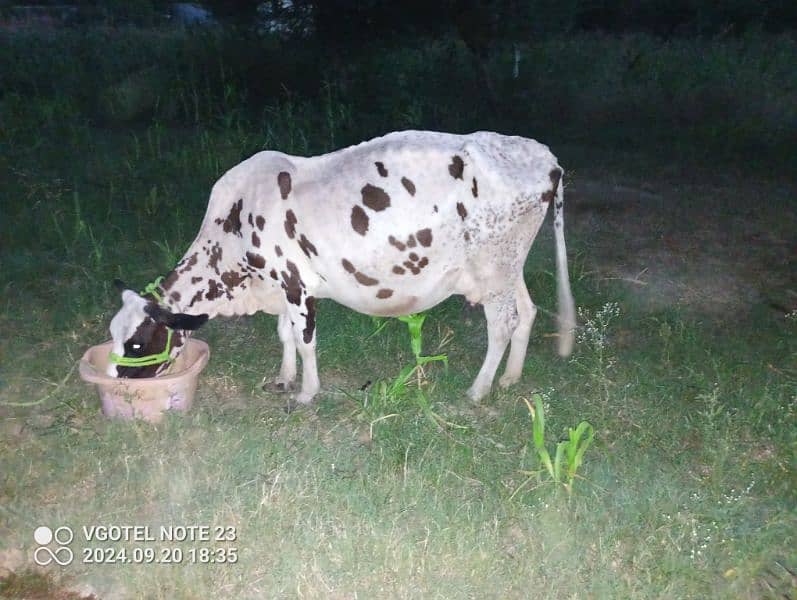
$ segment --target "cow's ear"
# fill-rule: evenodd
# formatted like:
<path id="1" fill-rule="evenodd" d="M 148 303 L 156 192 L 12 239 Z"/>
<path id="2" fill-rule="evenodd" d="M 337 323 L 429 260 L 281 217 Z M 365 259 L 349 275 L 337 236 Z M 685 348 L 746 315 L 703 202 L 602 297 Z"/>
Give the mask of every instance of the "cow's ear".
<path id="1" fill-rule="evenodd" d="M 117 278 L 113 280 L 113 284 L 116 289 L 121 293 L 129 289 L 130 289 L 123 281 Z"/>
<path id="2" fill-rule="evenodd" d="M 202 326 L 209 318 L 209 314 L 192 315 L 181 313 L 171 314 L 171 318 L 169 322 L 166 323 L 168 327 L 178 330 L 195 330 Z"/>
<path id="3" fill-rule="evenodd" d="M 179 330 L 195 330 L 202 326 L 209 318 L 208 314 L 195 315 L 191 315 L 183 313 L 173 313 L 153 302 L 149 302 L 145 307 L 145 313 L 158 323 L 163 324 L 172 329 Z"/>

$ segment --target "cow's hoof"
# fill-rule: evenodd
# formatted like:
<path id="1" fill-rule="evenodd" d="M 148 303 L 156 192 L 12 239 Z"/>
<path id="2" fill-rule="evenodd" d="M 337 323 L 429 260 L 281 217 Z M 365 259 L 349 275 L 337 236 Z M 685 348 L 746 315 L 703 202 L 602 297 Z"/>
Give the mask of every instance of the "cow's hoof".
<path id="1" fill-rule="evenodd" d="M 301 392 L 295 395 L 295 399 L 296 403 L 303 405 L 310 405 L 313 401 L 314 395 L 306 392 Z"/>
<path id="2" fill-rule="evenodd" d="M 293 382 L 283 380 L 279 378 L 273 381 L 269 381 L 262 385 L 262 390 L 275 393 L 285 393 L 293 391 L 294 387 Z"/>
<path id="3" fill-rule="evenodd" d="M 480 388 L 470 387 L 466 393 L 469 399 L 473 402 L 478 402 L 482 400 L 489 393 L 489 389 L 484 390 Z"/>
<path id="4" fill-rule="evenodd" d="M 499 379 L 499 386 L 502 388 L 506 388 L 511 386 L 515 384 L 519 381 L 520 376 L 504 374 Z"/>

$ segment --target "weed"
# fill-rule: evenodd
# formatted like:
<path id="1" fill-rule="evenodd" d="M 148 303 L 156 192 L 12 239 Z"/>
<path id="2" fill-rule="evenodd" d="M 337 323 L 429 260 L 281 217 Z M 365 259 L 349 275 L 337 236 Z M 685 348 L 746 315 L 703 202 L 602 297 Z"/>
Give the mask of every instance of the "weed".
<path id="1" fill-rule="evenodd" d="M 527 399 L 523 398 L 532 420 L 532 439 L 539 460 L 552 481 L 558 486 L 560 484 L 567 490 L 568 496 L 572 495 L 573 485 L 583 461 L 584 454 L 593 441 L 594 433 L 592 425 L 586 421 L 582 421 L 575 429 L 568 427 L 568 438 L 557 443 L 553 462 L 546 447 L 545 432 L 545 415 L 542 395 L 536 394 L 532 395 L 533 404 Z M 541 470 L 530 472 L 524 472 L 528 477 L 526 481 L 515 489 L 510 499 L 527 486 L 532 479 L 539 479 Z"/>
<path id="2" fill-rule="evenodd" d="M 582 307 L 578 307 L 579 320 L 583 325 L 576 331 L 576 340 L 580 350 L 571 360 L 573 364 L 578 365 L 590 378 L 603 397 L 608 398 L 612 382 L 610 374 L 617 364 L 617 360 L 610 350 L 609 330 L 612 321 L 619 317 L 620 313 L 619 305 L 615 302 L 610 302 L 605 304 L 597 311 L 593 313 Z"/>

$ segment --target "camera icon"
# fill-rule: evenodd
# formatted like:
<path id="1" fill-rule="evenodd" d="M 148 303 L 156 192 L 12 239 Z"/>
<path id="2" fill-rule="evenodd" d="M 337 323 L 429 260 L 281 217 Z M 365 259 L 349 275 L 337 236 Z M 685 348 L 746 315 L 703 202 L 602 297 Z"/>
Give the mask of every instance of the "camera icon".
<path id="1" fill-rule="evenodd" d="M 34 532 L 33 537 L 38 546 L 33 554 L 34 560 L 38 566 L 46 566 L 54 562 L 62 566 L 68 565 L 74 560 L 74 555 L 72 551 L 68 546 L 74 539 L 74 535 L 72 529 L 66 526 L 57 527 L 54 531 L 46 526 L 39 526 Z M 48 547 L 54 540 L 57 545 L 54 551 Z"/>

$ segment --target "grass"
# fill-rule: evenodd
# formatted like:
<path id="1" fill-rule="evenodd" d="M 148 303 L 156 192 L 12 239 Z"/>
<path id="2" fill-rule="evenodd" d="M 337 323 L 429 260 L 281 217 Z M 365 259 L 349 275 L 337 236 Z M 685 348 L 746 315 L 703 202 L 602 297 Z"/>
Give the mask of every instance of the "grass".
<path id="1" fill-rule="evenodd" d="M 448 356 L 448 367 L 426 365 L 425 401 L 375 402 L 378 381 L 391 381 L 416 360 L 404 323 L 390 321 L 376 337 L 372 320 L 327 301 L 320 302 L 318 355 L 323 392 L 312 409 L 285 414 L 284 399 L 260 391 L 261 378 L 276 373 L 280 354 L 273 316 L 213 320 L 200 334 L 214 350 L 190 415 L 168 417 L 163 425 L 109 422 L 99 415 L 96 394 L 69 372 L 85 348 L 103 339 L 120 299 L 110 283 L 118 276 L 137 288 L 172 267 L 200 224 L 210 186 L 222 171 L 260 148 L 317 153 L 403 122 L 427 125 L 437 82 L 422 96 L 368 111 L 333 85 L 317 98 L 282 96 L 254 117 L 242 110 L 221 121 L 222 100 L 196 97 L 199 124 L 163 117 L 132 124 L 87 122 L 82 96 L 24 89 L 37 101 L 21 107 L 11 95 L 1 105 L 19 118 L 3 122 L 0 159 L 3 205 L 0 290 L 0 595 L 121 598 L 326 597 L 633 598 L 754 598 L 794 596 L 797 429 L 796 321 L 773 312 L 762 300 L 718 319 L 683 304 L 649 307 L 623 281 L 607 280 L 596 270 L 594 250 L 607 232 L 589 227 L 577 201 L 569 205 L 568 232 L 573 287 L 584 326 L 573 358 L 557 359 L 549 337 L 555 300 L 552 239 L 546 227 L 529 258 L 526 280 L 540 308 L 521 383 L 474 406 L 463 395 L 485 355 L 484 317 L 464 317 L 456 299 L 432 309 L 424 324 L 423 354 Z M 36 569 L 31 559 L 37 525 L 96 525 L 215 525 L 236 527 L 238 559 L 234 565 L 73 565 Z M 738 197 L 735 162 L 696 174 L 692 165 L 657 157 L 618 161 L 625 151 L 605 152 L 574 136 L 557 149 L 575 190 L 590 179 L 690 185 L 689 207 L 709 205 L 717 190 Z M 551 442 L 567 439 L 568 428 L 587 420 L 596 431 L 569 498 L 552 486 L 521 486 L 541 465 L 524 397 L 544 394 L 546 434 Z M 789 182 L 749 178 L 780 223 L 793 222 Z M 698 52 L 686 42 L 669 48 L 649 47 L 645 56 L 672 70 L 671 52 Z M 725 205 L 727 222 L 747 218 L 749 195 Z M 661 238 L 689 212 L 679 205 L 662 218 Z M 474 113 L 456 116 L 462 128 L 484 127 Z M 416 60 L 409 53 L 378 56 L 381 61 Z M 647 40 L 623 40 L 613 53 Z M 714 50 L 728 61 L 740 50 Z M 579 62 L 571 47 L 559 60 Z M 581 51 L 615 64 L 586 45 Z M 773 279 L 785 272 L 771 259 Z M 543 84 L 559 91 L 565 78 Z M 789 40 L 780 39 L 779 53 L 788 53 Z M 610 211 L 600 217 L 611 224 L 618 216 Z M 776 52 L 768 69 L 780 68 Z M 599 96 L 597 82 L 586 93 Z"/>

